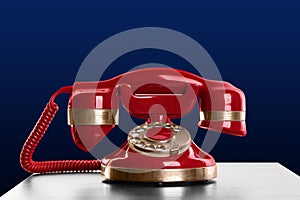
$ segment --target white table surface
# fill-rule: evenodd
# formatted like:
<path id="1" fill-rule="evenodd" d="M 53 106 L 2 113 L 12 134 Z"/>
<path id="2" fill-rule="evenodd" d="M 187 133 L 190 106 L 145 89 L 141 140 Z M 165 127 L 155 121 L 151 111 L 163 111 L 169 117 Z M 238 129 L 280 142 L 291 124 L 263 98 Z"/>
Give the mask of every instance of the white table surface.
<path id="1" fill-rule="evenodd" d="M 150 184 L 140 184 L 117 183 L 109 184 L 103 182 L 103 177 L 98 173 L 60 174 L 32 175 L 16 186 L 1 197 L 1 200 L 5 200 L 20 199 L 24 200 L 28 199 L 32 200 L 36 199 L 40 200 L 57 199 L 61 199 L 65 200 L 72 199 L 120 199 L 124 200 L 129 199 L 137 199 L 141 200 L 152 199 L 158 200 L 163 199 L 197 199 L 201 200 L 210 199 L 228 199 L 232 200 L 241 199 L 245 200 L 252 199 L 270 199 L 275 200 L 280 199 L 287 200 L 291 199 L 300 200 L 300 177 L 278 163 L 218 163 L 218 178 L 206 183 L 162 186 Z"/>

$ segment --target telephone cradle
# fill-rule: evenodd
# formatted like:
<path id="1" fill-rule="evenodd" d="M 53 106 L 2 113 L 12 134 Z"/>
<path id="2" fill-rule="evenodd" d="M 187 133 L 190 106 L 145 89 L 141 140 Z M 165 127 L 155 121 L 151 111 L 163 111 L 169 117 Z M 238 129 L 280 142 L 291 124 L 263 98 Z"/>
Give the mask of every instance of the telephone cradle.
<path id="1" fill-rule="evenodd" d="M 169 68 L 148 68 L 128 72 L 108 80 L 96 82 L 75 82 L 73 86 L 62 87 L 52 95 L 37 123 L 24 144 L 20 157 L 20 163 L 24 170 L 33 173 L 42 173 L 85 172 L 100 170 L 106 179 L 116 181 L 157 182 L 188 182 L 209 180 L 217 177 L 217 167 L 213 157 L 199 148 L 193 141 L 187 129 L 172 122 L 173 119 L 181 118 L 190 112 L 199 101 L 200 115 L 199 127 L 236 136 L 246 136 L 245 111 L 245 97 L 243 92 L 229 83 L 221 81 L 208 80 L 188 72 Z M 54 101 L 57 96 L 63 93 L 70 93 L 70 97 L 68 105 L 68 122 L 74 142 L 80 149 L 88 152 L 98 144 L 119 122 L 119 102 L 131 116 L 146 120 L 143 124 L 133 127 L 128 134 L 127 141 L 116 150 L 102 159 L 88 160 L 66 160 L 44 161 L 33 161 L 32 157 L 36 148 L 58 110 L 58 106 Z"/>

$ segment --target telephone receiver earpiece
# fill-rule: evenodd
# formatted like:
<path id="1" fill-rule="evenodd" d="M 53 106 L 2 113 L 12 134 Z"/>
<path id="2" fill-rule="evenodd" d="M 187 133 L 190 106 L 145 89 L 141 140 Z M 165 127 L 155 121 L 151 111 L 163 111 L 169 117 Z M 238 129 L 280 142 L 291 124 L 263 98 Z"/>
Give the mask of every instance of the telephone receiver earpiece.
<path id="1" fill-rule="evenodd" d="M 174 181 L 178 179 L 162 179 L 162 175 L 170 172 L 160 171 L 153 174 L 144 175 L 133 175 L 132 169 L 145 169 L 151 167 L 151 169 L 176 169 L 181 177 L 185 177 L 187 172 L 178 170 L 183 168 L 188 169 L 188 173 L 202 174 L 193 178 L 182 178 L 178 181 L 192 181 L 207 180 L 216 177 L 216 169 L 214 159 L 208 154 L 200 149 L 191 139 L 188 131 L 183 127 L 172 123 L 172 119 L 181 118 L 191 111 L 199 100 L 200 116 L 199 127 L 237 136 L 246 136 L 245 113 L 245 96 L 243 92 L 229 83 L 221 81 L 208 80 L 188 72 L 169 68 L 150 68 L 137 70 L 120 75 L 111 79 L 97 82 L 75 82 L 73 86 L 64 87 L 54 93 L 39 120 L 24 145 L 20 157 L 21 165 L 26 171 L 38 173 L 51 172 L 78 171 L 101 170 L 108 179 L 163 182 Z M 36 147 L 46 131 L 58 109 L 57 105 L 54 101 L 57 95 L 62 93 L 71 93 L 68 105 L 68 121 L 74 142 L 79 148 L 85 151 L 89 151 L 103 139 L 119 122 L 119 101 L 129 114 L 135 117 L 145 119 L 145 123 L 134 128 L 129 132 L 127 143 L 121 146 L 119 151 L 113 153 L 102 160 L 84 160 L 52 161 L 36 162 L 31 159 Z M 161 128 L 156 135 L 146 135 L 156 128 Z M 119 172 L 119 168 L 130 170 Z M 151 180 L 146 177 L 157 177 Z"/>

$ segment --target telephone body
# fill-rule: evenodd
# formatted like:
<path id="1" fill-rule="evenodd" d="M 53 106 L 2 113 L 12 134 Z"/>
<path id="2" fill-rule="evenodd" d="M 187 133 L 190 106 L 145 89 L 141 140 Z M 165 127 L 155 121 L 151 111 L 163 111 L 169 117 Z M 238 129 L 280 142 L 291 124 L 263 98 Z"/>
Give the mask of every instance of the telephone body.
<path id="1" fill-rule="evenodd" d="M 172 119 L 181 118 L 192 110 L 199 101 L 200 116 L 199 127 L 213 130 L 236 136 L 246 136 L 245 111 L 245 97 L 243 92 L 229 83 L 221 81 L 208 80 L 185 71 L 168 68 L 150 68 L 137 70 L 120 75 L 111 79 L 97 82 L 75 82 L 73 86 L 63 87 L 53 94 L 43 113 L 24 145 L 20 157 L 21 166 L 28 172 L 37 173 L 74 171 L 79 172 L 83 171 L 100 170 L 106 179 L 122 181 L 164 182 L 198 181 L 214 179 L 217 175 L 216 164 L 212 156 L 200 149 L 192 140 L 189 133 L 185 128 L 173 123 Z M 119 101 L 131 116 L 144 119 L 145 123 L 134 127 L 128 134 L 127 141 L 117 150 L 106 156 L 101 160 L 69 160 L 47 161 L 33 161 L 32 156 L 36 147 L 42 138 L 58 109 L 58 105 L 54 101 L 57 95 L 63 93 L 71 93 L 68 105 L 68 122 L 74 142 L 79 148 L 85 151 L 90 151 L 108 133 L 117 125 L 119 120 L 118 111 Z"/>

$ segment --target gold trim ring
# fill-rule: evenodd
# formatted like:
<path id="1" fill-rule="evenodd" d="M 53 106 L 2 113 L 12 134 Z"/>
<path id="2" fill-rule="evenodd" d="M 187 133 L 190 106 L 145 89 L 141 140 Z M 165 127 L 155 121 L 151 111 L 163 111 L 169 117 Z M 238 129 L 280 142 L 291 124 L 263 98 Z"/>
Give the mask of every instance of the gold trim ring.
<path id="1" fill-rule="evenodd" d="M 119 114 L 119 110 L 115 109 L 93 109 L 73 108 L 68 108 L 68 125 L 116 125 L 118 124 Z"/>
<path id="2" fill-rule="evenodd" d="M 244 121 L 246 117 L 246 115 L 244 111 L 201 111 L 200 114 L 200 121 L 206 120 L 213 121 Z"/>
<path id="3" fill-rule="evenodd" d="M 123 181 L 146 182 L 184 182 L 203 181 L 210 180 L 217 177 L 217 167 L 216 165 L 208 167 L 195 168 L 175 169 L 146 169 L 128 168 L 114 167 L 101 165 L 101 170 L 105 177 L 107 179 L 115 181 Z"/>

